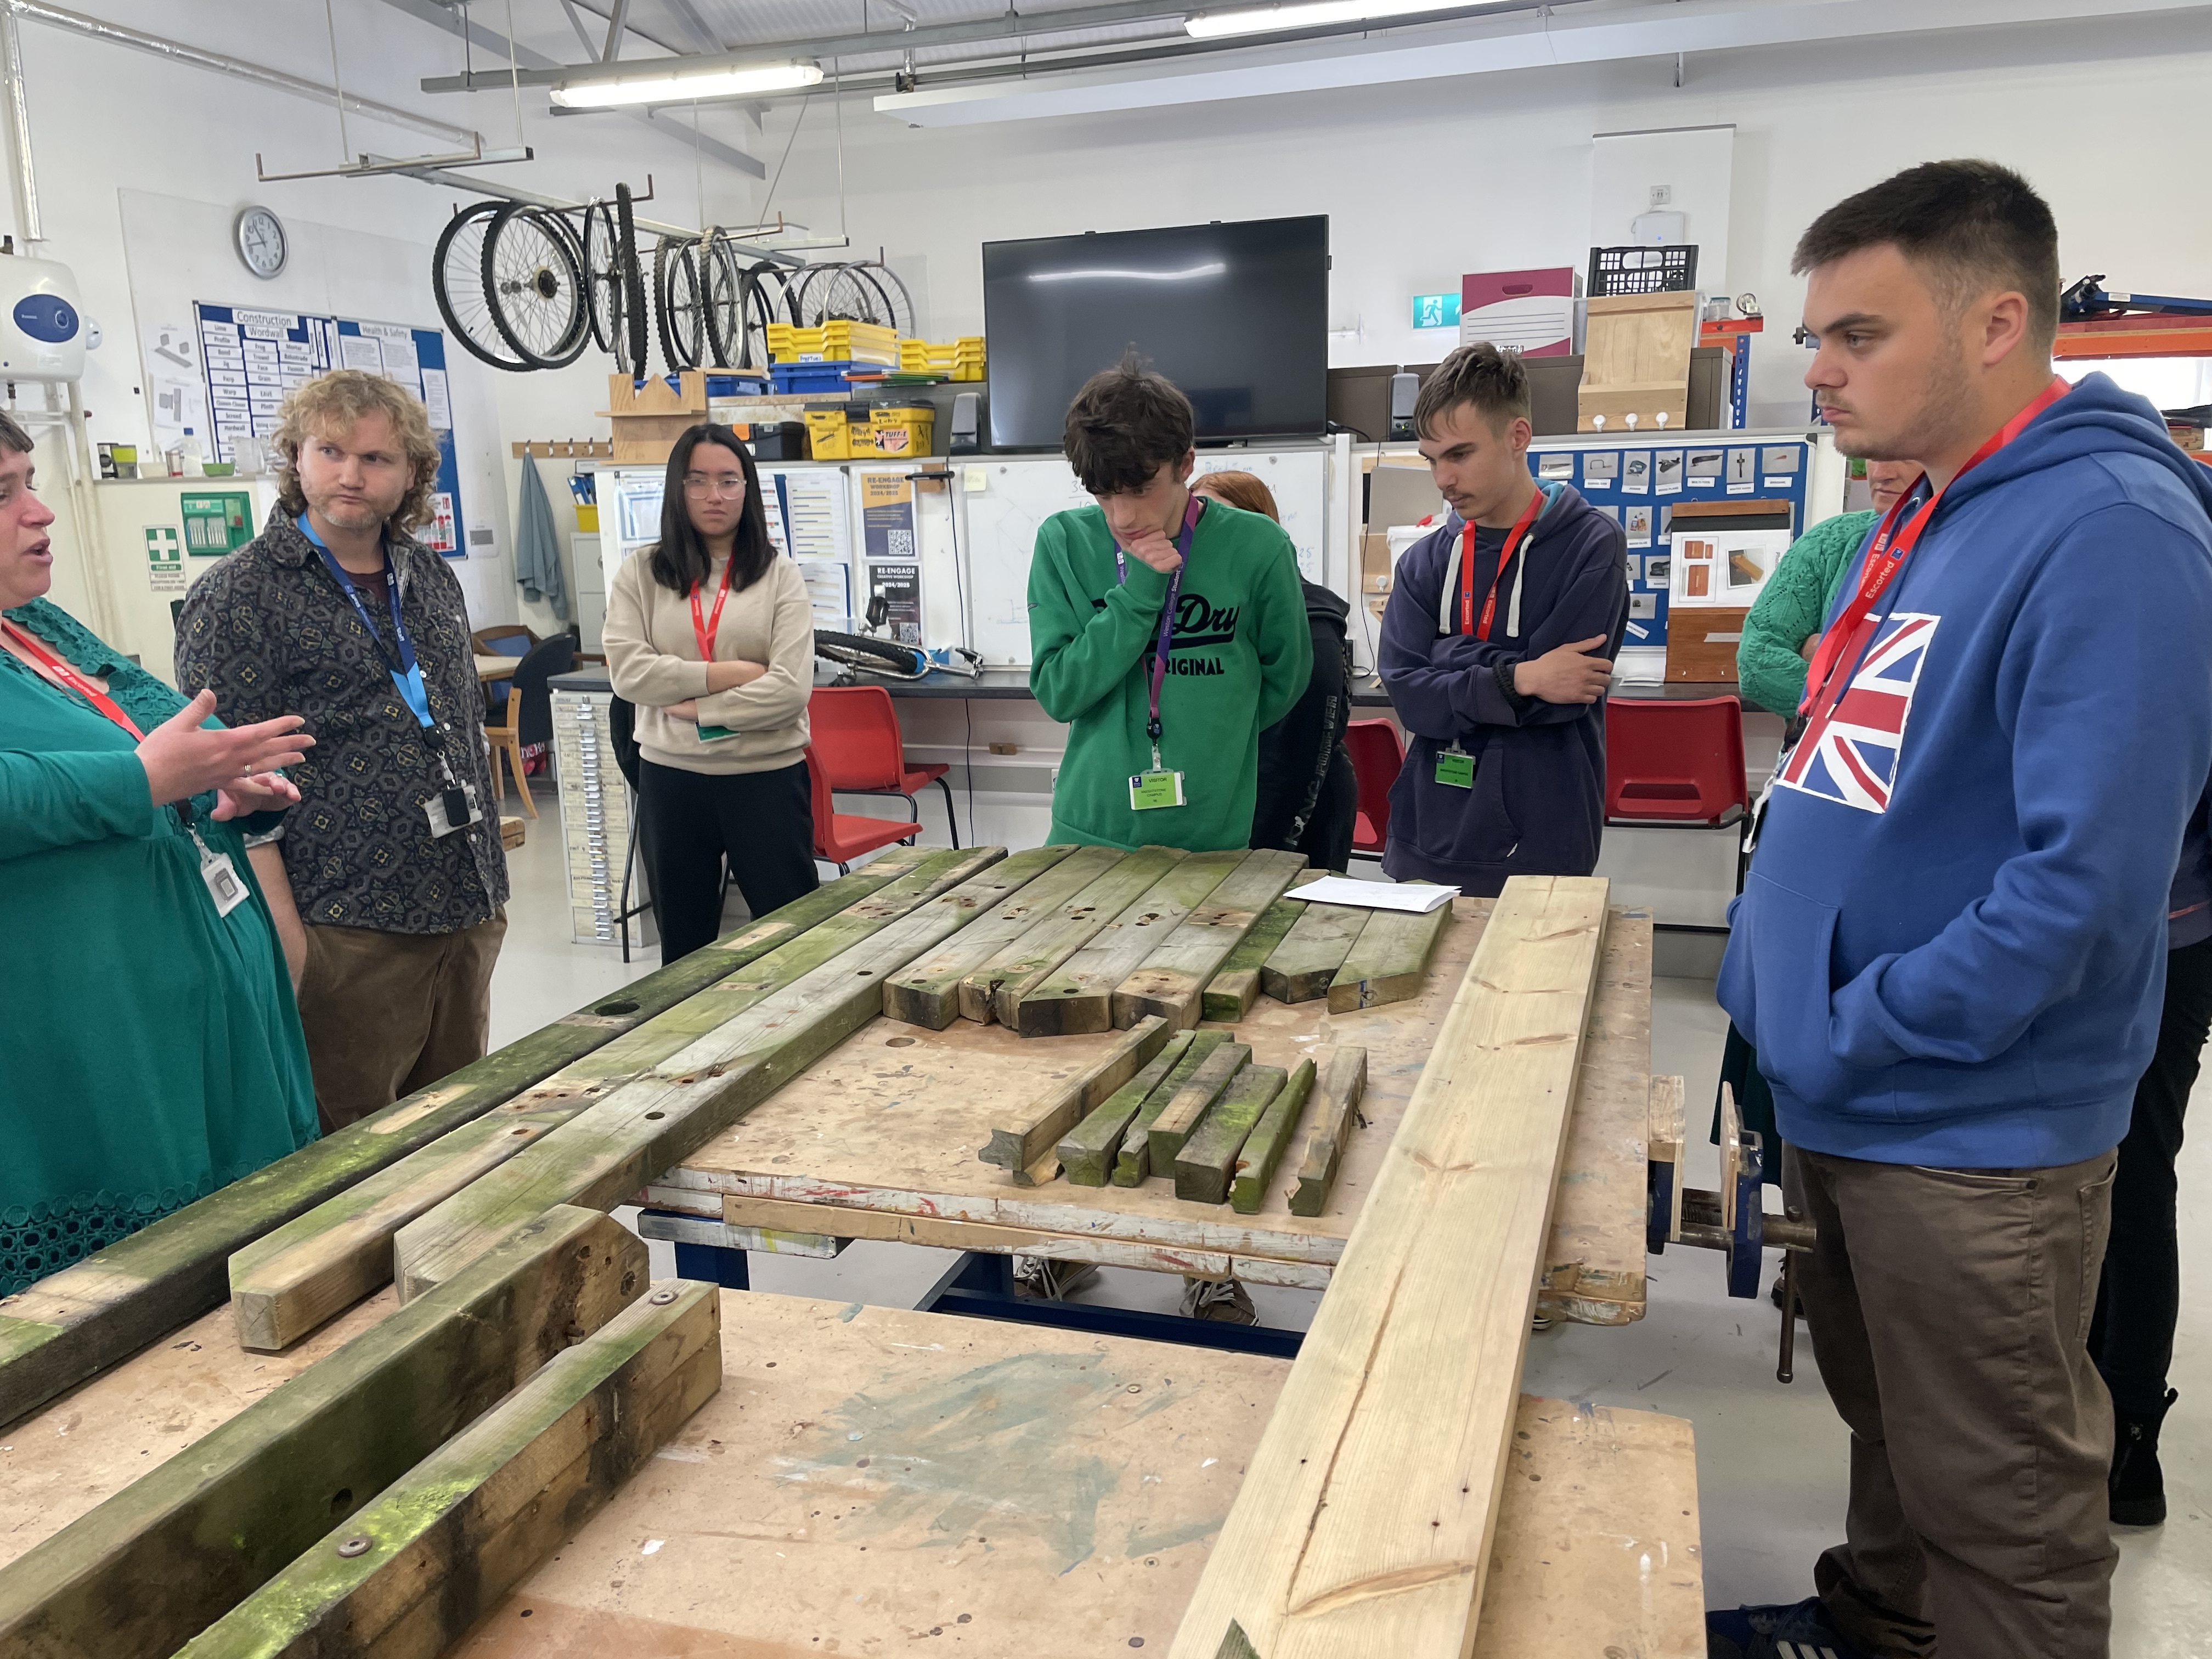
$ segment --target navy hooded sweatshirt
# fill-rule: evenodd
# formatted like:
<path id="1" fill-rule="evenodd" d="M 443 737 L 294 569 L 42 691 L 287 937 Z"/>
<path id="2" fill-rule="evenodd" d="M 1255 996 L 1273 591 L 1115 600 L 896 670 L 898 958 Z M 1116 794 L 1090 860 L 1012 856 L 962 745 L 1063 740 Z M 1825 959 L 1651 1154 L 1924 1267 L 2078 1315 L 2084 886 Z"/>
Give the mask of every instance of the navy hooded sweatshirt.
<path id="1" fill-rule="evenodd" d="M 1412 738 L 1407 759 L 1392 787 L 1384 871 L 1393 877 L 1456 886 L 1470 896 L 1496 896 L 1511 874 L 1589 874 L 1596 861 L 1601 830 L 1605 756 L 1602 703 L 1557 705 L 1513 695 L 1504 677 L 1513 665 L 1579 640 L 1605 635 L 1604 657 L 1618 651 L 1629 611 L 1623 529 L 1565 483 L 1539 481 L 1546 504 L 1498 583 L 1498 605 L 1488 641 L 1457 630 L 1458 559 L 1465 523 L 1456 513 L 1400 556 L 1383 620 L 1378 669 L 1395 709 Z M 1478 528 L 1473 577 L 1478 616 L 1508 532 Z M 1475 761 L 1472 789 L 1436 781 L 1437 754 L 1455 739 Z"/>
<path id="2" fill-rule="evenodd" d="M 1835 720 L 1809 732 L 1782 764 L 1721 971 L 1717 999 L 1755 1046 L 1784 1140 L 1808 1151 L 1879 1161 L 1971 1169 L 2058 1167 L 2107 1152 L 2122 1139 L 2160 1019 L 2171 898 L 2185 835 L 2212 761 L 2212 471 L 2174 447 L 2152 405 L 2093 374 L 1946 492 L 1925 535 L 1876 605 L 1882 620 Z M 1839 592 L 1839 608 L 1856 596 L 1863 550 Z"/>

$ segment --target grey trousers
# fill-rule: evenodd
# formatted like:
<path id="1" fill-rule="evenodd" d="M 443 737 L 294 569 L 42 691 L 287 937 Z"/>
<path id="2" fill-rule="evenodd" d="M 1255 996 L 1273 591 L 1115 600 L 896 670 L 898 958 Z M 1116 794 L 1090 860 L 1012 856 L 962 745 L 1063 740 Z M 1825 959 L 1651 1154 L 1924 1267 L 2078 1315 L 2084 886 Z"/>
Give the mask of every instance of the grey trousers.
<path id="1" fill-rule="evenodd" d="M 2114 1154 L 2057 1169 L 1966 1171 L 1885 1164 L 1799 1151 L 1785 1152 L 1784 1194 L 1820 1231 L 1820 1246 L 1800 1261 L 1799 1280 L 1812 1344 L 1827 1392 L 1851 1432 L 1847 1539 L 1820 1558 L 1814 1578 L 1825 1607 L 1847 1639 L 1882 1659 L 2103 1659 L 2108 1653 L 2110 1582 L 2118 1553 L 2107 1531 L 2106 1481 L 2113 1443 L 2111 1401 L 2085 1346 L 2109 1225 Z"/>

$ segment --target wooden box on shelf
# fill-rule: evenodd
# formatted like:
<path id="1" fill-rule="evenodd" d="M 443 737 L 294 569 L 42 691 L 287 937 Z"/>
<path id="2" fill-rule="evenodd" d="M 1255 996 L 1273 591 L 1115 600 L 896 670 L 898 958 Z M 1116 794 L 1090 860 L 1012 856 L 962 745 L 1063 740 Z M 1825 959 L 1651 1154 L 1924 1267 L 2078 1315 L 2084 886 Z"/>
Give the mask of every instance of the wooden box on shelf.
<path id="1" fill-rule="evenodd" d="M 671 387 L 664 376 L 647 376 L 640 380 L 619 373 L 610 375 L 610 405 L 607 416 L 612 424 L 612 459 L 615 464 L 665 464 L 677 439 L 689 428 L 708 418 L 708 409 L 705 374 L 697 369 L 681 372 L 677 387 Z"/>

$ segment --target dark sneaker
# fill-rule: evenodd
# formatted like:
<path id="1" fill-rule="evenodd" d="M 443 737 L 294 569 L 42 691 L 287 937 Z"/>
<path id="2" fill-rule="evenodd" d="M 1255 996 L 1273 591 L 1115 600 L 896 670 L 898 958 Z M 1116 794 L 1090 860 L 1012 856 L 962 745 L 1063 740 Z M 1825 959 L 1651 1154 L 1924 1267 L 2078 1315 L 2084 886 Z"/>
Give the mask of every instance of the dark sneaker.
<path id="1" fill-rule="evenodd" d="M 1249 1326 L 1257 1323 L 1256 1311 L 1247 1290 L 1236 1279 L 1218 1281 L 1194 1279 L 1188 1280 L 1180 1310 L 1185 1316 Z"/>
<path id="2" fill-rule="evenodd" d="M 1726 1612 L 1707 1613 L 1708 1659 L 1869 1659 L 1836 1632 L 1818 1596 L 1791 1605 L 1747 1606 Z"/>
<path id="3" fill-rule="evenodd" d="M 2118 1525 L 2148 1527 L 2161 1525 L 2166 1518 L 2167 1508 L 2158 1454 L 2158 1443 L 2164 1418 L 2179 1395 L 2169 1389 L 2155 1415 L 2139 1417 L 2115 1411 L 2115 1450 L 2108 1480 L 2110 1521 Z"/>
<path id="4" fill-rule="evenodd" d="M 1041 1257 L 1017 1255 L 1014 1259 L 1014 1289 L 1017 1296 L 1046 1299 L 1060 1299 L 1097 1279 L 1097 1269 L 1092 1264 L 1063 1261 Z"/>

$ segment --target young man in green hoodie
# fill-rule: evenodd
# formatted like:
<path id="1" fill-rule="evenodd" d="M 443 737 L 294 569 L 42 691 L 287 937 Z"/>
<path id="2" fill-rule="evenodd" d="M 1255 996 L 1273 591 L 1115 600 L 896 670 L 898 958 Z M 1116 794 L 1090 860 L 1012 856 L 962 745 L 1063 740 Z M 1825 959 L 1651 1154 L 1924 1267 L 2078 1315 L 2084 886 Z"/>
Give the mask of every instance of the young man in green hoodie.
<path id="1" fill-rule="evenodd" d="M 1033 690 L 1046 714 L 1070 727 L 1054 796 L 1049 842 L 1212 850 L 1248 846 L 1255 803 L 1258 738 L 1296 702 L 1310 674 L 1311 647 L 1294 550 L 1283 530 L 1267 518 L 1194 495 L 1187 486 L 1195 465 L 1193 406 L 1172 382 L 1127 359 L 1086 381 L 1066 414 L 1063 453 L 1097 506 L 1056 514 L 1038 529 L 1029 583 Z"/>

